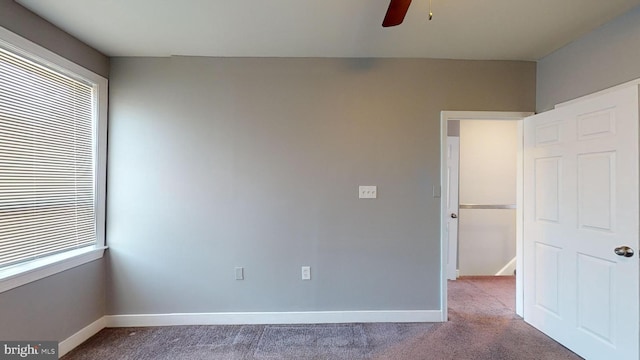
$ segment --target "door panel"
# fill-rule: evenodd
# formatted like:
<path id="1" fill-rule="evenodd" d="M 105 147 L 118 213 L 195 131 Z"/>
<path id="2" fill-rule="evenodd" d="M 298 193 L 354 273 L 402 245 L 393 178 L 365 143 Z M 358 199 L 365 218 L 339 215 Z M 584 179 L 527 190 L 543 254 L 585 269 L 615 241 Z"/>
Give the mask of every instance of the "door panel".
<path id="1" fill-rule="evenodd" d="M 615 294 L 611 293 L 614 286 L 614 277 L 615 263 L 607 260 L 597 258 L 584 254 L 578 254 L 578 278 L 577 305 L 578 313 L 577 324 L 579 329 L 612 345 L 615 338 L 614 329 L 614 320 L 611 315 L 614 311 Z M 594 283 L 600 284 L 597 287 L 593 286 Z M 593 311 L 593 309 L 601 309 L 601 311 Z"/>
<path id="2" fill-rule="evenodd" d="M 557 317 L 560 317 L 559 305 L 560 283 L 561 285 L 560 273 L 560 256 L 563 249 L 538 242 L 536 245 L 535 262 L 536 260 L 536 268 L 539 272 L 539 276 L 536 277 L 535 292 L 536 297 L 535 302 L 536 306 L 545 310 L 551 313 Z"/>
<path id="3" fill-rule="evenodd" d="M 590 359 L 639 359 L 639 263 L 637 254 L 632 257 L 617 256 L 614 248 L 625 245 L 638 251 L 639 222 L 638 139 L 638 87 L 633 86 L 536 115 L 525 119 L 524 199 L 524 260 L 525 320 L 583 357 Z"/>
<path id="4" fill-rule="evenodd" d="M 615 206 L 615 152 L 602 152 L 600 153 L 578 154 L 578 212 L 579 220 L 578 224 L 581 229 L 610 232 L 614 232 Z"/>
<path id="5" fill-rule="evenodd" d="M 556 223 L 559 221 L 560 205 L 560 194 L 559 192 L 561 180 L 561 165 L 562 159 L 559 157 L 553 157 L 549 158 L 541 158 L 535 159 L 535 212 L 537 221 L 544 221 Z"/>

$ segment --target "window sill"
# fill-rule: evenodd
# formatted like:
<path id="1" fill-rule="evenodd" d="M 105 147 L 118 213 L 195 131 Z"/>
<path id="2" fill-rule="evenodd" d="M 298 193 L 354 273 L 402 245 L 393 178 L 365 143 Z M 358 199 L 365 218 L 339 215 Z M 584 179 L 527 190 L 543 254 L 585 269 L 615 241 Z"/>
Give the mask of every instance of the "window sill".
<path id="1" fill-rule="evenodd" d="M 17 265 L 0 271 L 0 293 L 7 291 L 12 289 L 41 279 L 90 262 L 102 258 L 106 247 L 91 247 L 78 249 Z"/>

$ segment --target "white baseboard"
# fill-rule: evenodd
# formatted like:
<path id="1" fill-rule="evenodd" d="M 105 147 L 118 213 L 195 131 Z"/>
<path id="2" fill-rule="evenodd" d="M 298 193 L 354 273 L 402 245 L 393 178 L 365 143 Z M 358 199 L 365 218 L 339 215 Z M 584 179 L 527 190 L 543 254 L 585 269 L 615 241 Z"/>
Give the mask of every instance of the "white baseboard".
<path id="1" fill-rule="evenodd" d="M 105 317 L 102 317 L 90 324 L 85 327 L 68 338 L 60 342 L 58 350 L 59 357 L 61 357 L 97 333 L 101 330 L 106 327 L 106 322 Z"/>
<path id="2" fill-rule="evenodd" d="M 255 324 L 299 324 L 379 322 L 442 322 L 442 310 L 411 310 L 401 311 L 325 311 L 303 312 L 236 312 L 214 313 L 181 313 L 159 314 L 105 315 L 106 327 L 168 326 L 187 325 L 232 325 Z"/>
<path id="3" fill-rule="evenodd" d="M 517 257 L 514 257 L 513 259 L 509 261 L 506 265 L 495 274 L 495 276 L 513 276 L 516 268 Z"/>
<path id="4" fill-rule="evenodd" d="M 308 324 L 331 323 L 407 322 L 442 322 L 442 310 L 399 310 L 397 311 L 324 311 L 302 312 L 235 312 L 213 313 L 182 313 L 158 314 L 107 315 L 88 325 L 59 344 L 59 357 L 63 356 L 106 327 L 168 326 L 189 325 L 233 325 L 256 324 Z"/>

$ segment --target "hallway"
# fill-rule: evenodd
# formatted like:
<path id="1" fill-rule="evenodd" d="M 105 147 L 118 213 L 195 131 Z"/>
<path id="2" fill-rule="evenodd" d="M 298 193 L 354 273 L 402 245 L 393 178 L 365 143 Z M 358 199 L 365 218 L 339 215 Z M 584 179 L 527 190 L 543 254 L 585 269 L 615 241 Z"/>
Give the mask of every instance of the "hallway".
<path id="1" fill-rule="evenodd" d="M 515 276 L 490 277 L 462 277 L 455 281 L 449 281 L 449 322 L 437 325 L 421 336 L 414 338 L 411 342 L 398 345 L 386 352 L 378 359 L 434 360 L 457 359 L 492 360 L 561 360 L 559 359 L 576 360 L 583 359 L 539 331 L 524 322 L 515 312 Z"/>

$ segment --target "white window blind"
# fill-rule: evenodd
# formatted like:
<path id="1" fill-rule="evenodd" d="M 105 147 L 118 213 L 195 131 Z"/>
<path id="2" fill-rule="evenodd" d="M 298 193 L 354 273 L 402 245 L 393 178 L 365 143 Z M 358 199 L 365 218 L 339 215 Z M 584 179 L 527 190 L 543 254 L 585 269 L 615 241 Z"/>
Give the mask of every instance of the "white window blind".
<path id="1" fill-rule="evenodd" d="M 73 249 L 96 244 L 95 179 L 96 90 L 93 86 L 0 48 L 0 268 Z"/>

